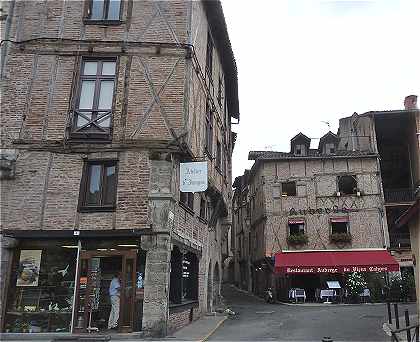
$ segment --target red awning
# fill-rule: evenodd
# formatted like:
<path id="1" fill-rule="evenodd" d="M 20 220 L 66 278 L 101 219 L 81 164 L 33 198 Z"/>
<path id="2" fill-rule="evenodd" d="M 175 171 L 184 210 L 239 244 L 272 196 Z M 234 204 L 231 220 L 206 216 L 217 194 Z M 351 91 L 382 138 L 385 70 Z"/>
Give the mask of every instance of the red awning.
<path id="1" fill-rule="evenodd" d="M 399 263 L 385 250 L 364 250 L 359 251 L 319 251 L 297 252 L 280 252 L 275 255 L 275 269 L 276 273 L 300 274 L 329 273 L 364 272 L 386 272 L 399 271 Z"/>

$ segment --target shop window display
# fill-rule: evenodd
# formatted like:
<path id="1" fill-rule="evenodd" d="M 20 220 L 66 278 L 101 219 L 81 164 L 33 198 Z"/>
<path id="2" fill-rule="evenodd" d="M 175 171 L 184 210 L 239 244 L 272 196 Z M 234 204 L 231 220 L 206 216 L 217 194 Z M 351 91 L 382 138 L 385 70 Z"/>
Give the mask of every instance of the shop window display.
<path id="1" fill-rule="evenodd" d="M 57 246 L 53 248 L 24 248 L 17 250 L 12 268 L 8 293 L 8 301 L 6 310 L 4 331 L 17 333 L 56 332 L 69 332 L 71 323 L 77 250 L 71 246 Z"/>

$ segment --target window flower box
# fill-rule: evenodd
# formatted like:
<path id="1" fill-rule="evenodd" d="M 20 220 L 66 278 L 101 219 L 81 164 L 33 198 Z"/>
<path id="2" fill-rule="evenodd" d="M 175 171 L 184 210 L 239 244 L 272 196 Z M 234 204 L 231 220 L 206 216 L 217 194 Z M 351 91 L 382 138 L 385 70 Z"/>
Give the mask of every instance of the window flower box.
<path id="1" fill-rule="evenodd" d="M 352 241 L 352 237 L 350 233 L 334 233 L 330 235 L 330 240 L 331 242 L 340 243 L 347 243 Z"/>
<path id="2" fill-rule="evenodd" d="M 292 234 L 287 237 L 287 242 L 291 245 L 303 245 L 308 243 L 308 236 L 305 234 Z"/>

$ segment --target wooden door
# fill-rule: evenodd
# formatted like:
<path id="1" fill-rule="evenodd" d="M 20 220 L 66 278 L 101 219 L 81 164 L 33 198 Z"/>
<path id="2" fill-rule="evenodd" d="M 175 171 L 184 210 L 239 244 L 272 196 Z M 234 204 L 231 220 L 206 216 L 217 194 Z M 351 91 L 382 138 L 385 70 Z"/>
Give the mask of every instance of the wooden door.
<path id="1" fill-rule="evenodd" d="M 120 304 L 120 308 L 119 331 L 124 333 L 133 331 L 134 321 L 134 306 L 135 300 L 136 278 L 136 264 L 137 256 L 136 251 L 127 251 L 123 254 L 122 277 Z"/>

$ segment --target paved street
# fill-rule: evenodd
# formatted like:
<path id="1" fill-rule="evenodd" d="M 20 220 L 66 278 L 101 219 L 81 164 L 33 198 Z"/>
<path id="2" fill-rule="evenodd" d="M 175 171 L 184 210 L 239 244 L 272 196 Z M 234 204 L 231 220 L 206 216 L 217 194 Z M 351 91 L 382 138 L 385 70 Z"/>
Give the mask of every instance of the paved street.
<path id="1" fill-rule="evenodd" d="M 228 305 L 237 315 L 227 320 L 223 324 L 209 339 L 214 341 L 245 340 L 257 341 L 262 340 L 275 340 L 286 341 L 290 340 L 311 341 L 320 341 L 325 336 L 330 336 L 335 341 L 389 341 L 390 339 L 383 331 L 382 326 L 386 319 L 386 306 L 381 304 L 345 305 L 333 305 L 317 307 L 295 305 L 267 304 L 259 299 L 227 286 L 224 290 L 225 301 Z M 400 313 L 407 307 L 412 313 L 416 310 L 412 303 L 407 305 L 400 305 Z"/>

